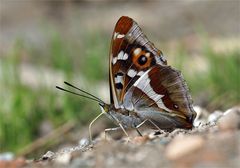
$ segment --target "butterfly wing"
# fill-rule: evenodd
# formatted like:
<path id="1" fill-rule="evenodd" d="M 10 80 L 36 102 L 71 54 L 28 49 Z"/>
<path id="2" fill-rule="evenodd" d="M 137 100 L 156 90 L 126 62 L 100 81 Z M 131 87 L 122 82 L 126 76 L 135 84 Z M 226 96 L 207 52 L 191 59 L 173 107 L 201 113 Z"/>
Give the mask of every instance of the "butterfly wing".
<path id="1" fill-rule="evenodd" d="M 180 72 L 168 66 L 166 61 L 161 51 L 156 48 L 153 43 L 151 43 L 143 33 L 137 23 L 130 18 L 124 16 L 120 18 L 115 27 L 112 39 L 110 54 L 110 72 L 109 70 L 110 80 L 111 102 L 117 108 L 121 108 L 136 112 L 143 119 L 149 119 L 161 128 L 171 129 L 176 127 L 185 128 L 191 128 L 193 119 L 194 119 L 196 114 L 193 109 L 192 102 L 187 86 Z"/>
<path id="2" fill-rule="evenodd" d="M 181 72 L 174 69 L 169 66 L 163 65 L 155 65 L 143 74 L 133 85 L 128 91 L 125 95 L 124 100 L 124 108 L 137 112 L 140 117 L 144 119 L 149 119 L 155 123 L 160 128 L 166 129 L 181 128 L 192 128 L 192 123 L 196 115 L 193 109 L 192 104 L 192 100 L 188 90 L 188 88 L 182 76 Z"/>
<path id="3" fill-rule="evenodd" d="M 110 85 L 111 103 L 114 104 L 115 108 L 118 108 L 122 106 L 125 93 L 129 90 L 129 89 L 140 77 L 143 74 L 148 70 L 155 65 L 166 65 L 167 63 L 161 51 L 156 48 L 147 38 L 143 33 L 137 23 L 130 18 L 123 15 L 118 21 L 115 27 L 112 38 L 109 63 L 110 67 L 109 75 L 110 79 Z"/>

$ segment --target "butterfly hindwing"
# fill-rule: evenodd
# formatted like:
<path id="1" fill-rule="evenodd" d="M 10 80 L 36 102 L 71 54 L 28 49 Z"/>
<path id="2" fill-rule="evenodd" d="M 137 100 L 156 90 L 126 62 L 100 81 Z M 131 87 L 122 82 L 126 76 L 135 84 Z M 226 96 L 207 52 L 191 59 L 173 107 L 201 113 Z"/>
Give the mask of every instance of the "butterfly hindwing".
<path id="1" fill-rule="evenodd" d="M 124 107 L 130 110 L 136 111 L 138 114 L 144 118 L 148 118 L 161 128 L 166 127 L 172 128 L 177 127 L 188 128 L 192 127 L 191 122 L 195 117 L 195 113 L 192 107 L 192 100 L 188 92 L 187 86 L 180 72 L 176 70 L 169 66 L 155 65 L 142 75 L 132 86 L 125 95 L 124 100 Z M 179 117 L 173 117 L 177 115 Z"/>

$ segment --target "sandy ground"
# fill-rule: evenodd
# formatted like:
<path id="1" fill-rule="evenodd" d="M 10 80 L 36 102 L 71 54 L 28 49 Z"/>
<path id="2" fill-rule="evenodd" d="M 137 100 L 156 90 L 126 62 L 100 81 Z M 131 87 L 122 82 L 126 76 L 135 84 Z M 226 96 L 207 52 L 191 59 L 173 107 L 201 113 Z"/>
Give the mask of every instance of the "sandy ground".
<path id="1" fill-rule="evenodd" d="M 235 107 L 223 112 L 217 111 L 211 114 L 203 114 L 204 110 L 198 109 L 198 116 L 194 123 L 196 126 L 191 130 L 185 130 L 177 129 L 170 133 L 166 132 L 157 133 L 152 131 L 143 132 L 143 136 L 136 136 L 134 133 L 130 132 L 130 141 L 127 141 L 125 136 L 118 135 L 118 137 L 109 134 L 106 139 L 102 133 L 97 135 L 92 144 L 89 140 L 84 138 L 80 140 L 78 145 L 62 148 L 57 151 L 48 151 L 43 155 L 33 160 L 27 160 L 23 158 L 17 158 L 11 161 L 0 161 L 0 168 L 11 167 L 67 167 L 75 168 L 80 167 L 94 167 L 98 168 L 105 167 L 110 167 L 120 168 L 124 167 L 139 168 L 174 167 L 178 168 L 193 167 L 210 168 L 221 167 L 236 168 L 240 166 L 240 107 Z"/>

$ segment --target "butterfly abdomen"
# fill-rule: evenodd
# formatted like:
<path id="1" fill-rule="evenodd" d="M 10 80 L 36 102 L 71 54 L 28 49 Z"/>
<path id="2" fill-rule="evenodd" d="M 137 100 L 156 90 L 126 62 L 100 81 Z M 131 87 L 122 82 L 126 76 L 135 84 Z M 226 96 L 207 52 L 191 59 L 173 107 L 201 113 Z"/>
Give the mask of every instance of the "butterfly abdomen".
<path id="1" fill-rule="evenodd" d="M 138 125 L 143 121 L 137 114 L 137 113 L 132 112 L 126 109 L 121 108 L 117 109 L 113 107 L 108 110 L 110 111 L 105 114 L 109 117 L 107 118 L 110 118 L 117 126 L 120 122 L 125 128 L 134 128 Z"/>

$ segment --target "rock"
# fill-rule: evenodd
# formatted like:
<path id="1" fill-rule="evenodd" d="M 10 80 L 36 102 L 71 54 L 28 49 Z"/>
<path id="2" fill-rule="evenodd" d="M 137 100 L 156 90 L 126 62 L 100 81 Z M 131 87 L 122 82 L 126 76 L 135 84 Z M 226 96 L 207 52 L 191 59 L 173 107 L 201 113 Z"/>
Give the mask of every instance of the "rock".
<path id="1" fill-rule="evenodd" d="M 229 109 L 225 112 L 224 113 L 222 117 L 218 120 L 217 124 L 220 130 L 224 131 L 231 130 L 236 130 L 240 128 L 240 107 L 234 107 L 230 109 Z"/>
<path id="2" fill-rule="evenodd" d="M 6 152 L 4 153 L 0 153 L 0 160 L 9 161 L 14 159 L 14 154 L 10 152 Z"/>
<path id="3" fill-rule="evenodd" d="M 218 110 L 216 111 L 215 111 L 211 114 L 208 116 L 208 122 L 212 123 L 216 123 L 220 117 L 221 118 L 223 116 L 223 112 Z"/>
<path id="4" fill-rule="evenodd" d="M 71 158 L 71 153 L 69 152 L 64 153 L 60 154 L 56 157 L 55 161 L 56 163 L 61 164 L 67 165 L 71 160 L 72 156 Z"/>
<path id="5" fill-rule="evenodd" d="M 142 144 L 146 143 L 149 139 L 148 135 L 143 135 L 145 136 L 140 136 L 134 137 L 134 138 L 131 142 L 135 144 Z"/>
<path id="6" fill-rule="evenodd" d="M 196 127 L 202 124 L 203 124 L 207 123 L 207 119 L 209 115 L 209 112 L 205 109 L 199 106 L 195 106 L 193 107 L 195 111 L 197 114 L 197 115 L 193 123 L 194 126 Z"/>
<path id="7" fill-rule="evenodd" d="M 83 138 L 78 142 L 80 147 L 83 148 L 89 145 L 90 143 L 90 142 L 87 138 Z"/>
<path id="8" fill-rule="evenodd" d="M 41 157 L 40 160 L 46 160 L 53 159 L 53 158 L 55 155 L 55 153 L 51 151 L 49 151 Z"/>
<path id="9" fill-rule="evenodd" d="M 176 136 L 173 140 L 173 141 L 168 144 L 166 148 L 166 157 L 171 160 L 176 160 L 181 158 L 187 155 L 194 154 L 193 152 L 194 152 L 202 147 L 203 147 L 204 143 L 204 139 L 200 136 L 194 135 L 195 136 L 191 136 L 187 135 L 189 136 Z"/>

